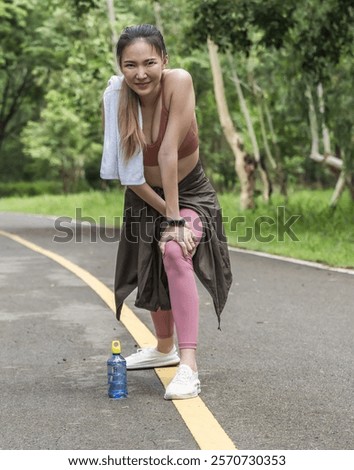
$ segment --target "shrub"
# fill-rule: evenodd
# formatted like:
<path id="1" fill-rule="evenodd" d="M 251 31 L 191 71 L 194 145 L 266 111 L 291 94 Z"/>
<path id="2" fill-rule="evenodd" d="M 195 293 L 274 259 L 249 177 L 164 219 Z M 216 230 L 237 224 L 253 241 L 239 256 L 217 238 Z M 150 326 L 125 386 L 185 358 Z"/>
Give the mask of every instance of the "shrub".
<path id="1" fill-rule="evenodd" d="M 32 196 L 46 194 L 60 194 L 62 191 L 62 183 L 59 181 L 54 181 L 38 180 L 40 181 L 30 182 L 23 181 L 15 182 L 0 182 L 0 197 L 21 196 Z"/>

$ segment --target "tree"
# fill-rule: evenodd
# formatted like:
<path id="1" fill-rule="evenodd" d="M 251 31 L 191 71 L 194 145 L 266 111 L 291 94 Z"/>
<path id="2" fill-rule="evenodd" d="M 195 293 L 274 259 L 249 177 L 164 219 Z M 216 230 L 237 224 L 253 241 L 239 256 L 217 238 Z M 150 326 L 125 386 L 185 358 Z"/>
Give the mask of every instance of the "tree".
<path id="1" fill-rule="evenodd" d="M 250 113 L 240 85 L 240 81 L 235 69 L 235 59 L 231 57 L 231 52 L 236 48 L 235 41 L 248 54 L 252 46 L 251 36 L 249 32 L 248 24 L 252 22 L 252 13 L 256 14 L 256 9 L 252 10 L 245 2 L 238 2 L 236 7 L 228 2 L 202 1 L 194 11 L 195 22 L 193 26 L 192 38 L 198 43 L 207 39 L 210 52 L 211 39 L 216 42 L 221 51 L 229 51 L 228 57 L 232 78 L 235 84 L 241 108 L 247 127 L 253 155 L 243 159 L 242 167 L 239 152 L 236 147 L 241 138 L 235 139 L 227 138 L 236 158 L 236 169 L 241 187 L 241 207 L 254 207 L 254 168 L 257 164 L 264 186 L 263 193 L 264 200 L 268 201 L 271 193 L 271 185 L 264 160 L 261 163 L 259 148 Z M 220 88 L 216 93 L 216 98 L 220 100 Z M 222 124 L 226 117 L 219 113 Z M 264 8 L 259 11 L 263 14 Z M 226 101 L 224 96 L 221 101 Z M 205 24 L 201 28 L 201 22 Z"/>
<path id="2" fill-rule="evenodd" d="M 232 121 L 225 97 L 224 85 L 222 76 L 217 47 L 214 42 L 208 38 L 208 46 L 212 71 L 214 80 L 214 84 L 215 96 L 219 112 L 220 120 L 226 138 L 235 156 L 235 168 L 240 180 L 241 190 L 240 202 L 243 209 L 254 207 L 254 163 L 245 152 L 243 142 Z"/>
<path id="3" fill-rule="evenodd" d="M 51 90 L 46 94 L 46 106 L 41 113 L 41 118 L 39 122 L 30 121 L 23 132 L 22 140 L 29 155 L 34 159 L 47 160 L 50 164 L 51 177 L 60 177 L 63 184 L 63 192 L 67 193 L 78 189 L 80 181 L 84 180 L 84 167 L 85 159 L 92 153 L 99 151 L 99 147 L 88 138 L 89 130 L 89 123 L 84 121 L 77 113 L 70 96 L 65 96 L 61 91 Z"/>
<path id="4" fill-rule="evenodd" d="M 309 86 L 318 90 L 321 84 L 329 99 L 334 92 L 333 83 L 333 71 L 349 53 L 353 38 L 353 11 L 350 1 L 346 0 L 321 2 L 317 0 L 293 2 L 286 0 L 272 0 L 266 3 L 255 0 L 224 1 L 218 0 L 201 0 L 195 3 L 194 14 L 194 22 L 189 34 L 193 44 L 201 46 L 210 36 L 222 51 L 229 50 L 233 53 L 242 54 L 246 59 L 251 53 L 260 56 L 276 57 L 282 62 L 273 64 L 277 67 L 285 61 L 286 68 L 281 70 L 288 76 L 292 73 L 287 86 L 295 85 L 300 91 Z M 341 149 L 348 148 L 352 121 L 345 126 L 347 131 L 345 137 L 341 131 L 333 139 Z M 306 105 L 304 101 L 299 111 L 302 115 Z M 304 142 L 302 142 L 302 153 L 306 154 Z M 297 102 L 301 104 L 301 97 L 297 96 Z M 345 168 L 352 166 L 347 161 Z M 283 132 L 284 134 L 284 121 L 282 121 Z M 280 86 L 284 90 L 284 82 Z M 320 109 L 316 113 L 321 114 Z"/>
<path id="5" fill-rule="evenodd" d="M 23 164 L 23 159 L 14 159 L 11 153 L 14 147 L 17 154 L 21 154 L 18 136 L 26 122 L 37 114 L 43 95 L 43 85 L 36 81 L 35 70 L 40 64 L 40 55 L 33 45 L 38 39 L 37 29 L 43 21 L 48 12 L 39 5 L 38 0 L 15 0 L 11 2 L 0 0 L 0 103 L 0 153 L 1 157 L 0 164 L 1 175 L 4 180 L 10 171 L 21 172 L 20 168 Z"/>
<path id="6" fill-rule="evenodd" d="M 42 57 L 49 64 L 53 62 L 53 54 L 61 58 L 56 63 L 54 70 L 50 69 L 44 103 L 38 120 L 29 122 L 21 135 L 26 154 L 33 159 L 50 162 L 51 175 L 62 179 L 64 192 L 75 190 L 85 175 L 84 167 L 94 159 L 98 169 L 101 152 L 101 95 L 108 78 L 114 72 L 110 70 L 109 31 L 105 8 L 93 8 L 79 12 L 75 22 L 70 19 L 77 12 L 69 2 L 64 9 L 63 2 L 55 2 L 52 14 L 40 28 L 40 42 L 45 45 Z M 39 80 L 47 73 L 43 66 L 36 72 Z"/>

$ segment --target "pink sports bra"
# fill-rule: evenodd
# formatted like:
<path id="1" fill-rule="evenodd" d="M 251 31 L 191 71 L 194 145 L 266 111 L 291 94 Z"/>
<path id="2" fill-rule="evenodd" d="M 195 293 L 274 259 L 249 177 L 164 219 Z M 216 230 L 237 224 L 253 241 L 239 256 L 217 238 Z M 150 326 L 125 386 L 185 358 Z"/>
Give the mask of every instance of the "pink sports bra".
<path id="1" fill-rule="evenodd" d="M 153 144 L 146 144 L 143 150 L 143 161 L 145 166 L 158 166 L 158 153 L 166 131 L 169 113 L 165 105 L 165 102 L 163 86 L 163 79 L 161 82 L 162 106 L 159 131 L 157 139 Z M 178 150 L 178 159 L 184 158 L 192 154 L 199 146 L 198 130 L 195 117 L 194 117 L 188 132 L 186 136 Z"/>

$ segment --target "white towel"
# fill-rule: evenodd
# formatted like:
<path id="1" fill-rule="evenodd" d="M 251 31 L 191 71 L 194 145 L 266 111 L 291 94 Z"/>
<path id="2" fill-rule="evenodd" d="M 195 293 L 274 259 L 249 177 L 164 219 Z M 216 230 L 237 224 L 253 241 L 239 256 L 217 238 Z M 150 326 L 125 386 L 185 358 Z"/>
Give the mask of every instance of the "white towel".
<path id="1" fill-rule="evenodd" d="M 120 137 L 118 127 L 118 108 L 121 85 L 124 78 L 121 76 L 112 76 L 109 81 L 103 96 L 104 110 L 104 138 L 102 158 L 101 162 L 100 175 L 102 179 L 119 179 L 123 185 L 140 185 L 145 183 L 143 161 L 143 154 L 141 150 L 127 161 L 124 160 L 120 145 Z M 139 124 L 142 128 L 142 118 L 141 109 L 139 105 Z"/>

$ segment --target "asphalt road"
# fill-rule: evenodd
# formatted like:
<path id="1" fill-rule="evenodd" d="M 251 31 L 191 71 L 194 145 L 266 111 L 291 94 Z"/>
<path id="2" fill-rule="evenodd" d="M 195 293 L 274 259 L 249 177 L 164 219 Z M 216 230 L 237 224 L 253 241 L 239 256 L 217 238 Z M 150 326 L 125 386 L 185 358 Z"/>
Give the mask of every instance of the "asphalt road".
<path id="1" fill-rule="evenodd" d="M 202 389 L 201 398 L 239 449 L 354 449 L 354 443 L 354 276 L 237 252 L 231 252 L 234 280 L 228 303 L 222 315 L 221 332 L 218 328 L 209 294 L 199 285 L 201 310 L 198 361 Z M 163 387 L 153 370 L 129 372 L 129 399 L 111 402 L 106 395 L 106 363 L 112 339 L 119 336 L 126 356 L 135 350 L 135 342 L 103 302 L 84 282 L 58 264 L 0 234 L 0 336 L 1 346 L 0 369 L 0 449 L 198 449 L 197 444 L 171 402 L 163 400 Z M 117 236 L 107 230 L 100 234 L 93 228 L 76 226 L 73 239 L 53 242 L 54 235 L 64 237 L 54 227 L 54 219 L 18 214 L 0 213 L 0 229 L 15 234 L 57 253 L 84 268 L 112 289 L 117 242 Z M 135 308 L 133 295 L 126 301 L 142 321 L 151 328 L 149 313 Z"/>

